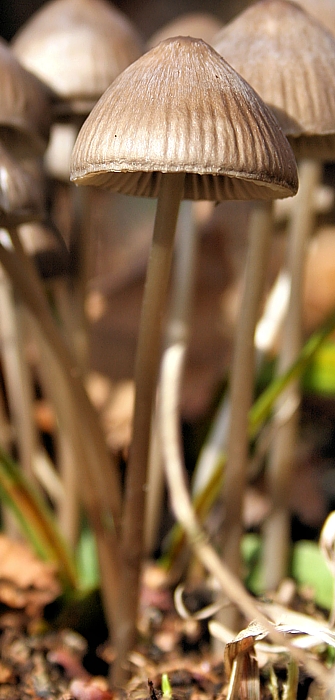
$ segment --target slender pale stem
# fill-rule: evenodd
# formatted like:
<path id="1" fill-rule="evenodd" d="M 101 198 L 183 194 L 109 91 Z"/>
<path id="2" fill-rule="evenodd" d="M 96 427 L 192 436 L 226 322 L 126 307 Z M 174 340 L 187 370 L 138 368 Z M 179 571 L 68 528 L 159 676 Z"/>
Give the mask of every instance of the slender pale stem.
<path id="1" fill-rule="evenodd" d="M 145 495 L 151 420 L 155 396 L 161 347 L 161 323 L 165 307 L 173 250 L 177 218 L 183 190 L 184 174 L 163 174 L 158 202 L 151 250 L 149 260 L 142 309 L 135 370 L 135 382 L 136 390 L 132 441 L 127 468 L 124 513 L 122 528 L 122 575 L 120 604 L 122 624 L 117 642 L 117 650 L 120 663 L 116 662 L 113 681 L 116 685 L 124 681 L 124 671 L 120 664 L 135 642 L 140 570 L 144 547 L 143 539 Z"/>
<path id="2" fill-rule="evenodd" d="M 33 459 L 38 443 L 37 432 L 34 425 L 32 405 L 33 401 L 33 392 L 31 375 L 24 353 L 22 318 L 22 307 L 14 302 L 14 292 L 10 282 L 2 269 L 0 269 L 0 301 L 1 305 L 0 324 L 1 350 L 3 369 L 8 401 L 20 463 L 27 475 L 33 479 Z"/>
<path id="3" fill-rule="evenodd" d="M 70 188 L 70 195 L 72 207 L 72 225 L 70 247 L 72 266 L 68 303 L 71 309 L 70 319 L 73 345 L 78 363 L 84 374 L 87 372 L 89 355 L 88 332 L 88 323 L 86 313 L 86 299 L 89 279 L 92 268 L 92 242 L 89 229 L 90 224 L 91 194 L 90 188 L 76 187 L 72 184 Z"/>
<path id="4" fill-rule="evenodd" d="M 252 213 L 249 232 L 249 244 L 246 265 L 244 286 L 237 328 L 230 385 L 231 409 L 227 448 L 227 461 L 224 486 L 224 498 L 225 518 L 223 536 L 223 557 L 232 572 L 238 576 L 241 572 L 241 562 L 240 545 L 242 533 L 242 506 L 245 489 L 248 453 L 248 413 L 252 403 L 254 383 L 255 353 L 254 348 L 254 335 L 264 288 L 271 232 L 272 216 L 272 203 L 257 203 Z M 232 619 L 228 625 L 234 629 L 234 624 Z"/>
<path id="5" fill-rule="evenodd" d="M 82 478 L 78 479 L 80 455 L 76 446 L 80 437 L 80 432 L 73 416 L 73 401 L 64 382 L 63 374 L 55 356 L 49 349 L 34 318 L 27 312 L 32 332 L 39 349 L 39 360 L 38 365 L 39 379 L 44 393 L 49 399 L 57 417 L 58 434 L 56 444 L 56 453 L 65 446 L 67 447 L 67 468 L 64 470 L 64 460 L 57 459 L 58 473 L 61 480 L 63 493 L 62 498 L 57 500 L 57 508 L 58 524 L 67 541 L 74 548 L 77 542 L 78 530 L 78 495 L 81 487 L 82 493 L 82 502 L 85 506 L 90 495 L 84 487 Z M 90 505 L 87 510 L 89 513 Z"/>
<path id="6" fill-rule="evenodd" d="M 299 421 L 299 407 L 300 394 L 298 382 L 294 381 L 281 395 L 276 406 L 279 416 L 286 407 L 292 406 L 291 417 L 278 427 L 273 443 L 268 466 L 267 475 L 269 493 L 273 503 L 273 509 L 264 526 L 264 585 L 267 590 L 274 590 L 287 573 L 290 539 L 290 522 L 289 499 Z M 302 303 L 305 263 L 307 244 L 315 225 L 314 191 L 320 180 L 320 164 L 306 159 L 299 164 L 299 191 L 296 196 L 288 233 L 287 268 L 290 281 L 290 296 L 288 309 L 283 331 L 282 345 L 278 365 L 278 373 L 283 374 L 296 359 L 300 351 L 302 343 Z"/>
<path id="7" fill-rule="evenodd" d="M 171 299 L 167 316 L 164 345 L 168 347 L 175 341 L 183 341 L 186 347 L 189 338 L 192 301 L 194 297 L 194 291 L 198 244 L 198 233 L 195 218 L 195 203 L 190 201 L 182 201 L 179 211 L 171 288 Z M 162 509 L 164 486 L 164 473 L 161 454 L 159 429 L 155 428 L 153 432 L 153 443 L 150 451 L 145 526 L 145 550 L 149 555 L 153 552 L 157 537 L 162 515 Z"/>

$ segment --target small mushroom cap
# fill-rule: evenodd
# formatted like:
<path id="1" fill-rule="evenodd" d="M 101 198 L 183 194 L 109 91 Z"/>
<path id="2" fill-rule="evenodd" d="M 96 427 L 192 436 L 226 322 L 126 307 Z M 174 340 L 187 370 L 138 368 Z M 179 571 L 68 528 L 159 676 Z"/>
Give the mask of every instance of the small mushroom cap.
<path id="1" fill-rule="evenodd" d="M 22 67 L 4 40 L 0 40 L 0 137 L 10 151 L 20 152 L 20 155 L 37 155 L 43 153 L 47 145 L 52 118 L 51 103 L 51 93 L 37 78 Z"/>
<path id="2" fill-rule="evenodd" d="M 212 14 L 203 12 L 192 13 L 190 12 L 178 16 L 170 22 L 159 29 L 150 39 L 148 43 L 149 48 L 153 47 L 165 39 L 178 36 L 190 36 L 200 38 L 210 44 L 213 37 L 218 33 L 222 26 L 222 22 Z"/>
<path id="3" fill-rule="evenodd" d="M 80 131 L 72 154 L 71 179 L 77 183 L 100 185 L 127 194 L 157 197 L 162 173 L 185 172 L 184 198 L 217 200 L 230 199 L 266 199 L 289 196 L 297 191 L 296 164 L 290 147 L 273 115 L 250 86 L 204 41 L 187 37 L 180 37 L 164 41 L 144 55 L 124 71 L 107 90 L 92 111 Z"/>
<path id="4" fill-rule="evenodd" d="M 64 100 L 72 102 L 73 111 L 86 114 L 108 86 L 123 69 L 140 56 L 143 51 L 142 43 L 138 34 L 126 16 L 105 0 L 51 0 L 37 12 L 33 16 L 17 34 L 13 41 L 13 50 L 23 65 L 45 82 Z"/>
<path id="5" fill-rule="evenodd" d="M 45 213 L 44 189 L 42 171 L 39 163 L 35 161 L 18 162 L 6 150 L 0 141 L 0 226 L 4 227 L 18 224 L 24 222 L 41 218 Z"/>
<path id="6" fill-rule="evenodd" d="M 262 98 L 273 110 L 285 133 L 288 137 L 296 155 L 307 155 L 312 157 L 333 158 L 335 153 L 335 37 L 300 7 L 286 0 L 260 0 L 242 13 L 222 29 L 213 41 L 213 46 L 254 88 Z"/>

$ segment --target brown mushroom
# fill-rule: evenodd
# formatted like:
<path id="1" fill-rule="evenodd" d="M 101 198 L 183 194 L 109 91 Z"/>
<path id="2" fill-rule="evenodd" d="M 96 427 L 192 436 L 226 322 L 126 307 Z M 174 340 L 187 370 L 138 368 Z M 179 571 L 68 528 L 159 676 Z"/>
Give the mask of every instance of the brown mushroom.
<path id="1" fill-rule="evenodd" d="M 254 88 L 275 114 L 297 157 L 307 156 L 322 159 L 331 158 L 335 150 L 334 118 L 335 108 L 335 93 L 331 87 L 334 83 L 335 67 L 334 36 L 314 18 L 294 3 L 287 0 L 259 0 L 222 28 L 213 41 L 214 47 Z"/>
<path id="2" fill-rule="evenodd" d="M 72 122 L 77 130 L 102 93 L 121 71 L 141 54 L 143 49 L 140 37 L 128 18 L 112 4 L 103 0 L 51 0 L 35 13 L 13 39 L 13 50 L 22 63 L 53 89 L 57 96 L 57 103 L 55 107 L 56 118 Z M 87 323 L 85 308 L 87 281 L 89 276 L 91 257 L 84 218 L 88 208 L 87 199 L 70 191 L 71 203 L 71 234 L 70 247 L 72 266 L 72 276 L 69 302 L 73 307 L 73 335 L 77 358 L 83 370 L 87 370 L 88 356 Z M 62 169 L 59 163 L 52 162 L 52 142 L 47 157 L 47 165 L 51 165 L 51 174 L 66 172 L 68 164 L 64 150 L 65 160 Z M 52 137 L 60 133 L 60 126 L 53 125 Z M 62 137 L 70 135 L 69 128 L 64 134 L 64 127 L 61 131 Z"/>
<path id="3" fill-rule="evenodd" d="M 121 71 L 142 53 L 142 42 L 136 30 L 126 16 L 111 3 L 100 0 L 51 0 L 42 6 L 15 36 L 12 45 L 15 54 L 25 67 L 50 86 L 59 97 L 59 111 L 65 113 L 72 112 L 86 115 L 103 92 Z"/>
<path id="4" fill-rule="evenodd" d="M 181 198 L 199 199 L 256 198 L 268 200 L 293 194 L 297 188 L 295 162 L 287 143 L 273 116 L 256 94 L 220 56 L 201 40 L 180 37 L 162 42 L 131 65 L 118 77 L 98 102 L 81 129 L 72 156 L 72 180 L 78 184 L 103 186 L 124 193 L 158 198 L 157 211 L 143 303 L 135 373 L 136 393 L 133 438 L 127 471 L 122 544 L 123 559 L 122 586 L 129 594 L 120 601 L 123 617 L 117 646 L 121 659 L 134 641 L 139 568 L 142 554 L 144 487 L 146 476 L 150 425 L 160 353 L 162 311 L 164 307 L 172 253 L 175 225 Z"/>
<path id="5" fill-rule="evenodd" d="M 4 40 L 0 40 L 0 72 L 1 76 L 0 101 L 0 137 L 7 149 L 21 157 L 24 156 L 41 155 L 45 149 L 47 144 L 51 122 L 51 92 L 33 75 L 22 67 Z"/>
<path id="6" fill-rule="evenodd" d="M 290 301 L 281 354 L 280 371 L 284 371 L 294 360 L 301 346 L 301 324 L 302 286 L 306 242 L 312 230 L 315 215 L 312 210 L 313 190 L 320 176 L 320 160 L 333 158 L 335 150 L 335 38 L 314 18 L 297 5 L 286 0 L 261 0 L 250 7 L 222 29 L 213 43 L 217 50 L 249 81 L 275 113 L 297 157 L 301 159 L 299 168 L 300 186 L 291 223 L 289 237 L 288 262 L 291 284 Z M 288 555 L 288 527 L 289 513 L 287 504 L 293 459 L 292 450 L 296 433 L 298 412 L 296 410 L 289 421 L 277 431 L 276 447 L 272 453 L 269 470 L 269 488 L 274 504 L 273 516 L 269 516 L 266 527 L 273 531 L 266 546 L 266 587 L 275 587 L 286 570 Z M 228 469 L 225 484 L 228 512 L 234 500 L 231 490 L 241 492 L 236 477 L 236 470 L 232 464 L 232 470 Z M 295 405 L 299 399 L 296 386 L 290 390 L 296 392 Z M 235 443 L 232 427 L 230 434 L 230 443 Z M 231 425 L 237 426 L 232 417 Z M 281 401 L 287 400 L 287 393 Z"/>

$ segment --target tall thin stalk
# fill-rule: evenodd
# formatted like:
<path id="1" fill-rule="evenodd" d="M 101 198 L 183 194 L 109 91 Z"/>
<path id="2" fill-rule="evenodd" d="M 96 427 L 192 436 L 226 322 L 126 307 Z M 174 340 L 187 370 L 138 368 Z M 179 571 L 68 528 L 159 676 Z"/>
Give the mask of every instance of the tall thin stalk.
<path id="1" fill-rule="evenodd" d="M 272 510 L 264 525 L 264 585 L 267 590 L 274 590 L 287 573 L 288 567 L 290 540 L 290 510 L 289 506 L 290 492 L 298 433 L 300 392 L 298 382 L 294 381 L 281 395 L 276 406 L 277 413 L 289 406 L 293 407 L 290 418 L 278 427 L 272 446 L 267 471 L 268 490 L 273 503 Z M 290 280 L 290 300 L 283 331 L 283 335 L 277 371 L 281 374 L 295 361 L 302 346 L 302 308 L 305 262 L 307 246 L 315 224 L 315 212 L 313 196 L 316 187 L 320 180 L 320 164 L 310 159 L 305 159 L 299 164 L 300 188 L 296 196 L 288 233 L 287 268 Z"/>
<path id="2" fill-rule="evenodd" d="M 254 335 L 264 288 L 268 257 L 272 220 L 272 203 L 258 203 L 252 213 L 249 232 L 249 243 L 245 274 L 244 289 L 241 301 L 235 344 L 230 382 L 230 391 L 231 403 L 227 450 L 227 460 L 224 485 L 224 500 L 225 516 L 223 532 L 223 557 L 232 572 L 239 576 L 241 572 L 241 562 L 240 545 L 242 533 L 242 507 L 245 490 L 249 441 L 248 434 L 248 413 L 252 403 L 254 383 L 255 356 L 254 349 Z M 234 620 L 229 620 L 228 626 L 234 629 Z"/>
<path id="3" fill-rule="evenodd" d="M 181 201 L 177 225 L 177 231 L 171 285 L 171 297 L 167 315 L 164 342 L 165 348 L 178 340 L 182 342 L 187 346 L 190 330 L 190 322 L 195 281 L 196 265 L 198 257 L 198 242 L 199 234 L 196 221 L 196 203 L 189 201 Z M 149 462 L 145 528 L 145 549 L 148 554 L 152 554 L 156 541 L 161 520 L 164 485 L 164 473 L 161 450 L 161 443 L 158 424 L 153 426 L 151 457 Z"/>
<path id="4" fill-rule="evenodd" d="M 22 308 L 14 302 L 14 291 L 6 274 L 0 268 L 0 334 L 2 365 L 11 420 L 15 435 L 14 439 L 18 450 L 19 460 L 22 467 L 27 475 L 33 478 L 33 461 L 38 442 L 37 433 L 34 423 L 32 410 L 33 396 L 32 381 L 24 353 L 24 344 L 22 336 Z"/>
<path id="5" fill-rule="evenodd" d="M 120 663 L 135 643 L 140 571 L 144 548 L 144 526 L 145 488 L 147 473 L 151 422 L 155 396 L 161 348 L 161 324 L 165 306 L 173 252 L 174 238 L 180 202 L 183 193 L 184 173 L 168 173 L 162 175 L 162 182 L 158 201 L 151 249 L 149 259 L 142 309 L 135 370 L 135 382 L 136 390 L 132 439 L 126 477 L 124 512 L 122 526 L 122 566 L 120 608 L 122 623 L 116 643 L 118 655 L 113 672 L 113 680 L 116 685 L 122 684 L 125 677 L 125 670 Z"/>

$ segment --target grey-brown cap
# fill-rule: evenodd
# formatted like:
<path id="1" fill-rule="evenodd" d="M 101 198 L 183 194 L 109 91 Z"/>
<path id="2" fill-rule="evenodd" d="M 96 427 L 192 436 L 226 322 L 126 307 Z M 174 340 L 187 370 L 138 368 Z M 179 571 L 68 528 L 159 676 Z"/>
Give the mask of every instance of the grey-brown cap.
<path id="1" fill-rule="evenodd" d="M 72 156 L 71 179 L 79 184 L 101 185 L 123 193 L 155 197 L 158 193 L 162 172 L 186 172 L 183 198 L 220 200 L 227 199 L 266 199 L 289 196 L 297 190 L 296 164 L 288 143 L 273 115 L 250 86 L 208 45 L 200 39 L 180 37 L 164 41 L 145 54 L 122 73 L 107 90 L 89 115 L 78 136 Z"/>
<path id="2" fill-rule="evenodd" d="M 41 154 L 46 148 L 52 119 L 51 100 L 51 93 L 36 77 L 22 67 L 4 40 L 0 40 L 0 138 L 4 141 L 7 148 L 21 155 Z"/>
<path id="3" fill-rule="evenodd" d="M 156 45 L 165 39 L 177 36 L 188 36 L 200 38 L 210 44 L 213 37 L 222 28 L 222 21 L 210 13 L 202 12 L 189 12 L 178 16 L 155 32 L 148 42 L 148 47 L 150 48 Z"/>
<path id="4" fill-rule="evenodd" d="M 35 13 L 14 38 L 12 46 L 16 55 L 24 65 L 52 88 L 62 100 L 69 101 L 74 112 L 87 114 L 97 100 L 108 86 L 123 69 L 140 56 L 143 50 L 142 42 L 136 30 L 126 16 L 110 3 L 103 0 L 51 0 Z"/>
<path id="5" fill-rule="evenodd" d="M 213 42 L 215 48 L 255 89 L 266 103 L 272 108 L 297 155 L 308 155 L 323 158 L 334 158 L 335 150 L 335 37 L 299 6 L 286 0 L 260 0 L 243 12 L 221 30 Z"/>

